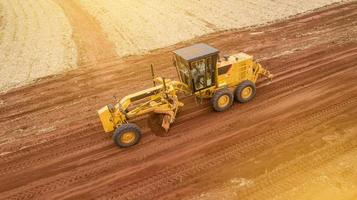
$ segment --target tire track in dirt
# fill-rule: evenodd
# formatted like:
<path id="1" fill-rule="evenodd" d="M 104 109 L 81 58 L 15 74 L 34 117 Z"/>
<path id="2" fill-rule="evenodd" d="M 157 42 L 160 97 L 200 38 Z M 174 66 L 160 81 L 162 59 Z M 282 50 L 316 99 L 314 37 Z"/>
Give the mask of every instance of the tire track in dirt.
<path id="1" fill-rule="evenodd" d="M 299 27 L 296 26 L 296 22 L 293 21 L 293 22 L 289 24 L 293 24 L 294 25 L 290 25 L 288 24 L 283 27 L 285 28 L 283 29 L 287 29 L 287 31 L 287 32 L 294 33 Z M 96 69 L 92 68 L 91 69 L 91 70 L 85 73 L 82 73 L 82 79 L 87 79 L 89 74 L 92 73 L 93 70 L 98 71 L 103 71 L 102 67 L 99 66 Z M 111 66 L 105 65 L 103 65 L 103 67 L 108 68 L 110 68 L 111 69 L 106 72 L 109 74 L 116 70 L 114 69 L 117 68 L 116 64 L 115 64 Z M 335 15 L 330 16 L 328 16 L 332 18 L 332 20 L 335 20 L 335 18 L 339 18 L 339 16 L 342 16 L 338 13 L 331 13 Z M 349 9 L 344 11 L 348 12 L 352 10 L 353 10 L 354 6 L 347 6 L 349 7 L 344 6 Z M 305 26 L 305 24 L 302 25 L 306 28 L 307 31 L 309 27 L 309 25 L 307 22 Z M 52 93 L 48 93 L 49 96 L 54 96 L 56 95 Z M 247 45 L 243 45 L 248 47 L 250 46 L 254 46 L 253 44 L 249 44 Z M 288 27 L 292 27 L 293 29 L 294 30 L 290 30 L 286 28 Z M 276 37 L 276 34 L 271 34 L 271 37 Z M 36 102 L 41 102 L 41 99 L 37 99 Z M 25 103 L 27 99 L 24 99 L 24 106 L 27 104 Z M 344 21 L 346 21 L 346 17 L 345 15 L 341 15 L 344 16 Z M 59 91 L 55 90 L 51 92 L 57 92 Z M 279 31 L 280 31 L 281 28 L 280 28 L 276 30 Z M 254 41 L 254 42 L 258 43 L 260 41 Z M 65 80 L 61 82 L 66 82 L 66 80 Z M 246 42 L 244 41 L 238 41 L 241 42 Z M 54 80 L 53 82 L 55 84 L 56 84 Z M 142 70 L 141 70 L 142 73 L 144 71 Z M 123 72 L 122 70 L 119 72 Z M 99 75 L 103 75 L 105 74 L 101 74 Z M 244 49 L 245 47 L 241 48 Z M 161 66 L 160 71 L 162 68 Z M 145 71 L 147 71 L 148 70 L 143 70 Z M 332 7 L 331 10 L 333 10 Z M 268 37 L 269 39 L 271 38 L 269 37 Z M 260 54 L 256 55 L 259 56 L 259 55 Z M 52 91 L 47 91 L 50 92 Z"/>
<path id="2" fill-rule="evenodd" d="M 58 99 L 62 99 L 59 97 L 65 96 L 69 94 L 71 94 L 67 92 L 69 91 L 63 91 L 62 93 L 56 94 L 55 95 Z M 72 99 L 76 99 L 78 97 L 72 95 L 67 98 L 69 100 L 65 101 L 61 101 L 64 102 L 71 102 Z M 37 99 L 36 103 L 37 102 L 46 102 L 41 99 Z M 23 114 L 26 114 L 30 112 L 33 112 L 33 110 L 29 110 L 28 112 L 24 112 Z M 27 101 L 24 101 L 24 106 L 29 105 L 29 104 L 25 102 Z M 55 102 L 52 104 L 57 104 L 61 102 Z M 20 105 L 18 105 L 15 107 L 12 108 L 15 109 Z M 104 88 L 103 89 L 103 90 L 108 89 L 108 87 Z M 115 84 L 110 84 L 110 86 L 114 85 Z M 11 116 L 14 118 L 17 116 Z M 44 109 L 48 107 L 43 107 L 45 108 L 41 108 Z M 37 108 L 36 108 L 37 110 L 39 109 Z M 110 78 L 109 76 L 108 79 Z M 110 73 L 112 73 L 111 71 Z M 93 93 L 92 91 L 91 93 Z M 25 108 L 24 109 L 25 111 Z"/>
<path id="3" fill-rule="evenodd" d="M 166 168 L 157 172 L 153 177 L 144 177 L 144 179 L 136 180 L 122 186 L 119 191 L 114 190 L 108 193 L 106 192 L 100 197 L 107 198 L 109 194 L 113 197 L 119 197 L 122 199 L 144 199 L 150 197 L 149 199 L 154 197 L 151 195 L 159 195 L 157 191 L 159 187 L 161 193 L 164 187 L 165 191 L 171 189 L 180 185 L 176 185 L 177 181 L 184 178 L 187 179 L 198 172 L 207 170 L 219 164 L 229 160 L 241 158 L 246 152 L 257 150 L 262 146 L 269 143 L 270 144 L 278 143 L 303 132 L 320 123 L 337 115 L 345 110 L 349 109 L 351 105 L 356 103 L 356 97 L 352 96 L 347 100 L 323 109 L 319 111 L 294 122 L 278 130 L 274 130 L 269 132 L 264 135 L 260 134 L 250 138 L 245 141 L 241 141 L 230 145 L 226 145 L 219 149 L 206 154 L 199 158 L 195 157 L 172 168 Z M 85 170 L 85 173 L 81 173 L 73 176 L 66 176 L 45 184 L 37 186 L 28 190 L 24 193 L 19 193 L 13 196 L 17 198 L 36 197 L 33 195 L 43 194 L 46 192 L 50 192 L 61 185 L 67 185 L 67 186 L 75 180 L 83 179 L 103 170 L 101 168 L 109 166 L 105 166 L 98 168 Z M 224 130 L 226 137 L 235 132 L 235 128 L 228 127 Z M 111 168 L 117 166 L 116 164 L 112 164 Z M 345 105 L 350 105 L 349 108 Z M 153 184 L 154 181 L 158 183 Z"/>
<path id="4" fill-rule="evenodd" d="M 337 144 L 332 145 L 328 145 L 307 155 L 302 156 L 299 158 L 283 165 L 276 169 L 268 175 L 260 177 L 255 182 L 257 188 L 270 187 L 271 191 L 264 190 L 260 191 L 256 188 L 251 190 L 243 192 L 250 195 L 240 197 L 246 199 L 257 199 L 273 197 L 277 194 L 281 193 L 289 189 L 294 187 L 298 183 L 303 183 L 304 179 L 299 173 L 309 172 L 314 169 L 318 168 L 328 162 L 344 154 L 354 150 L 357 148 L 357 142 L 355 137 L 351 137 L 350 140 L 346 140 Z M 289 177 L 288 183 L 276 184 L 281 180 L 286 177 Z M 276 182 L 272 188 L 271 186 L 271 182 Z"/>
<path id="5" fill-rule="evenodd" d="M 256 99 L 250 104 L 236 105 L 229 111 L 224 113 L 212 113 L 207 103 L 197 107 L 190 97 L 184 100 L 186 104 L 172 130 L 173 136 L 166 138 L 157 138 L 148 131 L 139 145 L 130 149 L 120 150 L 111 145 L 110 135 L 103 135 L 95 110 L 109 100 L 111 93 L 115 91 L 124 95 L 138 89 L 145 88 L 150 81 L 149 69 L 138 68 L 160 59 L 155 68 L 163 71 L 163 75 L 173 76 L 173 69 L 168 69 L 169 57 L 168 49 L 162 50 L 147 56 L 127 58 L 122 60 L 110 60 L 97 66 L 88 65 L 88 69 L 79 69 L 60 77 L 55 77 L 44 82 L 0 96 L 6 103 L 0 114 L 0 125 L 5 125 L 5 130 L 8 134 L 27 124 L 25 120 L 37 118 L 35 123 L 51 124 L 52 119 L 62 120 L 53 132 L 47 134 L 25 137 L 26 141 L 13 142 L 3 146 L 0 149 L 14 151 L 0 157 L 0 168 L 1 178 L 0 191 L 2 198 L 79 198 L 108 197 L 119 198 L 123 197 L 150 199 L 189 187 L 198 178 L 226 163 L 245 161 L 249 159 L 246 155 L 260 155 L 267 146 L 284 144 L 286 138 L 302 137 L 305 131 L 356 106 L 355 80 L 356 52 L 357 42 L 341 40 L 339 34 L 348 31 L 355 34 L 349 26 L 355 23 L 347 18 L 355 19 L 356 4 L 347 4 L 322 11 L 329 13 L 317 19 L 305 16 L 275 25 L 208 36 L 205 40 L 227 52 L 252 46 L 249 52 L 259 54 L 258 59 L 276 75 L 275 81 L 269 87 L 266 81 L 261 81 Z M 310 44 L 310 47 L 284 54 L 286 49 L 299 47 Z M 131 88 L 125 88 L 122 83 L 129 80 L 137 81 Z M 114 78 L 122 73 L 125 65 L 127 73 L 120 81 Z M 322 99 L 313 103 L 319 90 Z M 317 28 L 310 34 L 306 29 L 310 26 Z M 263 30 L 262 34 L 250 36 L 250 33 Z M 108 86 L 101 82 L 105 80 L 113 80 Z M 304 19 L 310 19 L 299 25 L 295 22 Z M 25 143 L 30 146 L 17 152 Z M 316 40 L 317 35 L 328 39 Z M 275 58 L 273 52 L 283 53 Z M 282 35 L 287 35 L 285 41 L 281 41 Z M 210 130 L 203 124 L 212 124 Z M 295 98 L 305 98 L 297 103 Z M 222 135 L 216 135 L 218 131 L 226 133 Z M 293 117 L 296 121 L 283 119 Z M 11 114 L 11 123 L 6 121 Z M 139 74 L 137 78 L 132 78 L 135 73 Z M 276 127 L 271 129 L 270 122 Z M 290 111 L 284 114 L 284 108 Z M 218 117 L 223 123 L 217 123 Z M 273 30 L 281 32 L 268 33 Z M 334 9 L 341 10 L 332 13 Z M 319 24 L 329 24 L 324 27 Z M 297 37 L 300 33 L 305 35 Z M 306 106 L 301 106 L 304 101 Z M 17 108 L 23 106 L 23 110 Z"/>
<path id="6" fill-rule="evenodd" d="M 75 110 L 74 108 L 73 110 Z"/>
<path id="7" fill-rule="evenodd" d="M 250 151 L 259 150 L 259 147 L 269 144 L 279 143 L 314 126 L 319 123 L 337 115 L 340 112 L 336 111 L 339 106 L 335 105 L 330 108 L 326 108 L 319 112 L 303 120 L 294 123 L 278 131 L 271 132 L 266 135 L 260 135 L 256 137 L 252 137 L 249 141 L 234 144 L 230 146 L 227 145 L 217 151 L 213 151 L 202 157 L 190 159 L 180 165 L 158 171 L 155 175 L 127 183 L 116 190 L 111 189 L 96 196 L 96 198 L 105 199 L 111 198 L 130 199 L 154 199 L 160 197 L 161 195 L 173 190 L 181 184 L 184 178 L 186 183 L 190 178 L 195 177 L 197 178 L 199 173 L 210 169 L 227 161 L 235 159 L 241 159 L 242 155 Z M 354 103 L 356 99 L 345 102 L 343 106 Z M 229 130 L 223 130 L 225 134 L 229 134 Z M 357 145 L 355 141 L 351 144 Z"/>
<path id="8" fill-rule="evenodd" d="M 12 161 L 15 165 L 6 162 L 7 167 L 0 167 L 0 175 L 11 172 L 12 173 L 19 171 L 32 165 L 38 165 L 56 157 L 58 159 L 64 156 L 74 156 L 69 152 L 74 152 L 74 155 L 81 155 L 76 151 L 83 150 L 88 150 L 88 147 L 93 145 L 102 144 L 101 147 L 107 146 L 111 144 L 111 141 L 108 141 L 108 137 L 101 134 L 100 135 L 101 129 L 97 126 L 95 134 L 88 135 L 76 134 L 78 137 L 73 138 L 71 137 L 63 137 L 59 142 L 53 140 L 49 143 L 34 147 L 37 147 L 31 151 L 21 151 L 16 153 L 15 157 L 20 157 L 21 159 Z M 308 76 L 313 78 L 303 80 L 305 82 L 299 82 L 300 85 L 306 85 L 303 87 L 308 87 L 309 85 L 318 83 L 318 81 L 309 81 L 314 79 L 321 81 L 322 77 L 327 77 L 326 74 L 320 74 L 320 78 L 304 74 L 308 71 L 305 66 L 312 66 L 308 68 L 311 70 L 322 67 L 333 60 L 329 57 L 335 57 L 342 61 L 346 57 L 353 57 L 357 55 L 348 53 L 354 53 L 356 49 L 348 49 L 344 51 L 339 51 L 336 49 L 337 55 L 333 54 L 321 57 L 321 61 L 316 60 L 312 63 L 308 63 L 303 66 L 286 69 L 287 71 L 283 73 L 277 73 L 275 82 L 267 88 L 270 89 L 263 91 L 270 96 L 262 97 L 261 98 L 270 99 L 264 103 L 269 103 L 270 106 L 278 102 L 279 94 L 289 95 L 289 93 L 296 92 L 298 88 L 304 89 L 297 86 L 297 81 L 292 80 L 299 80 L 299 76 L 295 77 L 296 79 L 291 78 L 287 75 L 299 69 L 301 76 Z M 195 111 L 199 114 L 189 114 L 187 113 L 179 116 L 177 123 L 174 124 L 177 130 L 181 124 L 185 125 L 189 120 L 185 118 L 201 117 L 209 111 L 210 107 L 206 104 L 202 109 Z M 49 147 L 56 150 L 56 153 L 44 153 L 36 156 L 37 158 L 33 157 L 26 159 L 22 158 L 25 155 L 41 151 L 41 149 L 48 151 Z M 154 153 L 152 152 L 157 152 L 157 149 L 152 147 L 146 147 L 150 150 L 146 150 L 144 156 L 139 157 L 143 159 Z M 253 112 L 263 108 L 258 102 L 253 109 L 245 110 L 245 109 L 240 112 Z M 161 146 L 160 151 L 169 147 L 163 143 L 164 146 Z M 338 70 L 341 70 L 339 68 L 335 68 L 333 74 Z M 78 129 L 85 131 L 87 129 L 83 127 Z M 4 157 L 4 159 L 9 160 L 11 156 Z M 344 71 L 349 69 L 344 65 Z M 276 87 L 275 84 L 279 84 L 282 87 Z M 170 144 L 171 147 L 179 144 Z M 345 56 L 340 58 L 339 54 Z M 316 71 L 310 74 L 317 74 Z M 293 88 L 296 88 L 292 91 L 289 91 Z M 61 145 L 66 142 L 65 146 Z M 5 160 L 0 159 L 3 163 Z M 93 139 L 98 138 L 98 141 Z M 284 83 L 278 83 L 282 81 Z M 308 85 L 304 84 L 308 83 Z"/>
<path id="9" fill-rule="evenodd" d="M 337 139 L 332 142 L 324 142 L 316 147 L 310 147 L 308 151 L 306 146 L 318 140 L 323 140 L 322 136 L 326 135 L 320 132 L 312 132 L 306 131 L 297 137 L 293 137 L 275 146 L 267 150 L 282 154 L 280 151 L 292 151 L 300 151 L 299 154 L 292 155 L 283 162 L 281 157 L 277 167 L 272 168 L 270 161 L 266 160 L 265 155 L 270 155 L 266 151 L 256 155 L 251 159 L 247 159 L 242 162 L 224 163 L 229 167 L 225 168 L 221 166 L 202 177 L 199 179 L 206 179 L 206 182 L 212 182 L 209 177 L 213 175 L 217 177 L 230 177 L 226 183 L 216 191 L 194 196 L 188 199 L 204 200 L 205 199 L 214 199 L 219 196 L 225 199 L 274 199 L 289 190 L 294 189 L 304 184 L 311 179 L 316 179 L 316 169 L 326 177 L 330 175 L 324 173 L 327 163 L 330 171 L 337 170 L 336 166 L 331 166 L 330 162 L 352 151 L 356 151 L 357 140 L 356 133 L 349 129 L 351 131 L 346 131 Z M 346 123 L 350 123 L 349 128 L 351 128 L 356 120 L 349 117 L 356 114 L 356 108 L 350 106 L 350 109 L 346 109 L 343 114 L 322 122 L 321 124 L 314 126 L 314 128 L 319 130 L 327 124 L 335 124 L 337 120 Z M 257 165 L 263 165 L 267 165 L 264 171 L 249 175 L 244 173 L 246 166 L 252 166 L 254 171 Z M 243 177 L 248 177 L 250 184 L 243 185 L 231 183 L 231 180 L 238 180 L 232 177 Z M 232 173 L 238 169 L 244 169 L 243 172 Z M 299 144 L 302 140 L 306 144 Z M 223 173 L 222 168 L 226 170 Z M 223 196 L 219 194 L 228 194 Z M 351 175 L 350 179 L 354 179 Z M 250 177 L 252 175 L 255 177 Z"/>
<path id="10" fill-rule="evenodd" d="M 73 30 L 73 38 L 77 46 L 78 54 L 79 54 L 78 63 L 79 66 L 84 65 L 90 63 L 97 63 L 104 59 L 116 57 L 117 55 L 114 47 L 112 43 L 108 40 L 106 35 L 103 31 L 100 25 L 93 16 L 92 16 L 80 6 L 78 1 L 74 0 L 68 0 L 64 1 L 60 0 L 54 0 L 63 10 L 65 14 L 69 20 L 72 26 Z"/>
<path id="11" fill-rule="evenodd" d="M 263 141 L 265 139 L 263 136 Z M 258 140 L 256 138 L 253 140 Z M 300 123 L 305 124 L 303 122 Z M 260 137 L 262 136 L 258 136 L 256 137 Z M 346 90 L 346 92 L 347 92 L 347 91 Z M 109 169 L 108 168 L 108 170 L 109 170 Z M 78 180 L 78 179 L 77 178 L 77 180 Z M 65 183 L 64 182 L 64 184 L 65 184 Z"/>
<path id="12" fill-rule="evenodd" d="M 293 160 L 283 164 L 275 169 L 273 171 L 263 175 L 254 180 L 255 185 L 254 188 L 248 188 L 242 193 L 245 194 L 238 197 L 248 199 L 252 199 L 271 198 L 277 194 L 282 193 L 290 188 L 294 188 L 298 183 L 302 184 L 305 180 L 308 175 L 302 176 L 303 173 L 310 174 L 315 169 L 320 168 L 324 168 L 324 164 L 329 162 L 348 152 L 356 150 L 357 146 L 357 142 L 356 133 L 354 133 L 341 139 L 343 141 L 338 141 L 332 144 L 327 144 L 323 147 L 305 155 L 302 155 Z M 271 184 L 273 181 L 274 185 Z"/>

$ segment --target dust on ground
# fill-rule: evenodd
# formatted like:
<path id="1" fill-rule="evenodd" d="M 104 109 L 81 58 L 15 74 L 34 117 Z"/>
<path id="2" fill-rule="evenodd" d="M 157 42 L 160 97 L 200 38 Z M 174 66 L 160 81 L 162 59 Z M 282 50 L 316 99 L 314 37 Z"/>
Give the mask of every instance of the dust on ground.
<path id="1" fill-rule="evenodd" d="M 129 55 L 148 52 L 153 49 L 164 47 L 170 45 L 199 36 L 210 33 L 225 30 L 262 24 L 305 12 L 330 4 L 341 1 L 335 0 L 317 0 L 313 1 L 303 0 L 283 1 L 285 0 L 253 0 L 243 1 L 229 0 L 225 1 L 207 0 L 203 1 L 189 0 L 164 1 L 158 0 L 147 1 L 145 0 L 135 0 L 131 1 L 123 0 L 109 0 L 105 1 L 97 0 L 80 0 L 81 4 L 98 20 L 111 41 L 115 44 L 116 50 L 118 55 Z"/>
<path id="2" fill-rule="evenodd" d="M 0 20 L 1 18 L 0 28 L 0 92 L 3 92 L 11 88 L 21 86 L 29 83 L 38 78 L 62 72 L 75 66 L 77 58 L 77 52 L 75 44 L 72 39 L 72 30 L 70 25 L 61 8 L 49 0 L 28 0 L 24 1 L 18 0 L 2 0 L 0 3 Z"/>

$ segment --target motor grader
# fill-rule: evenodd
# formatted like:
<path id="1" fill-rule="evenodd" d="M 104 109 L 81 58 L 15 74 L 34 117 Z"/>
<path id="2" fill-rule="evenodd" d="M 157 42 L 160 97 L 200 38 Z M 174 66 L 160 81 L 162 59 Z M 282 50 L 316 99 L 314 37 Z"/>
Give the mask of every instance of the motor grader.
<path id="1" fill-rule="evenodd" d="M 116 145 L 120 147 L 128 147 L 137 144 L 141 138 L 141 130 L 136 124 L 131 122 L 134 118 L 151 114 L 160 116 L 160 125 L 165 131 L 169 130 L 170 126 L 175 120 L 176 115 L 180 108 L 185 105 L 179 99 L 179 94 L 188 95 L 193 95 L 201 99 L 210 99 L 213 110 L 219 112 L 225 111 L 230 108 L 235 100 L 240 103 L 245 103 L 251 100 L 256 94 L 256 88 L 255 83 L 261 74 L 271 80 L 273 76 L 269 71 L 265 69 L 258 63 L 253 60 L 253 57 L 244 53 L 240 53 L 220 58 L 218 50 L 206 44 L 201 43 L 173 51 L 173 63 L 175 67 L 180 81 L 171 80 L 160 77 L 155 77 L 152 66 L 151 69 L 154 86 L 152 87 L 124 97 L 113 105 L 108 105 L 101 108 L 98 112 L 101 122 L 105 132 L 114 132 L 112 137 Z"/>

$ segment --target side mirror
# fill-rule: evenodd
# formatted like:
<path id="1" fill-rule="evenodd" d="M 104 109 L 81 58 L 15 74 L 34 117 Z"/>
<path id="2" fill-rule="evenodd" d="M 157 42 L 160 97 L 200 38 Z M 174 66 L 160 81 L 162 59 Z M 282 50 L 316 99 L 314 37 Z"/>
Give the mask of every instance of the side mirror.
<path id="1" fill-rule="evenodd" d="M 228 61 L 230 56 L 229 55 L 225 55 L 223 56 L 225 61 Z"/>

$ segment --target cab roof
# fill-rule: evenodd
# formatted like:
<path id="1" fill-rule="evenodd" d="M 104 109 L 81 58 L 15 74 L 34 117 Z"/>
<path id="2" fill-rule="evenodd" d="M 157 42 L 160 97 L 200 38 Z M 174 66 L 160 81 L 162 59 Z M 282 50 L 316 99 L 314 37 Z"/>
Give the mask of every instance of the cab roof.
<path id="1" fill-rule="evenodd" d="M 215 48 L 203 43 L 199 43 L 191 46 L 182 48 L 174 51 L 173 52 L 185 60 L 186 60 L 189 62 L 196 60 L 201 58 L 220 53 L 218 52 L 220 51 Z"/>

